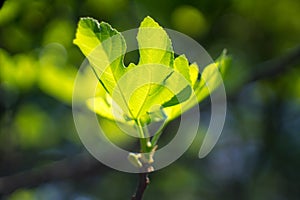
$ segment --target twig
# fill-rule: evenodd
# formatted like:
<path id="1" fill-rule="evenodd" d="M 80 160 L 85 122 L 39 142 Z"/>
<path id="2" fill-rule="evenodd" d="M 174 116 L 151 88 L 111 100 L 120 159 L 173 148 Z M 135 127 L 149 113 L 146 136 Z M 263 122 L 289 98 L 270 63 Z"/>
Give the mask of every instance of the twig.
<path id="1" fill-rule="evenodd" d="M 148 177 L 148 173 L 140 173 L 139 176 L 139 182 L 135 193 L 132 197 L 132 200 L 142 200 L 143 195 L 145 191 L 145 190 L 150 182 L 149 178 Z"/>

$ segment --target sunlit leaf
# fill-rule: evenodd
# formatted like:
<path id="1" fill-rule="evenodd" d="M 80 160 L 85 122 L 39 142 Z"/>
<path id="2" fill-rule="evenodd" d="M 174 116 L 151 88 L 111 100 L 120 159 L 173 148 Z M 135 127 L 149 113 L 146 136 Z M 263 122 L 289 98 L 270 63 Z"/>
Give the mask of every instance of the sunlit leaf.
<path id="1" fill-rule="evenodd" d="M 93 109 L 98 113 L 102 112 L 102 116 L 110 119 L 113 115 L 111 114 L 116 107 L 120 107 L 123 111 L 123 117 L 127 118 L 138 119 L 144 118 L 154 106 L 158 105 L 165 106 L 172 106 L 187 99 L 191 93 L 191 86 L 180 73 L 178 65 L 175 72 L 173 68 L 174 56 L 170 39 L 164 30 L 150 17 L 146 17 L 141 24 L 137 37 L 138 42 L 140 49 L 140 60 L 138 66 L 131 63 L 127 68 L 123 65 L 123 60 L 126 49 L 125 41 L 121 34 L 114 29 L 108 24 L 104 22 L 99 23 L 95 20 L 90 18 L 84 18 L 80 20 L 74 42 L 87 57 L 93 68 L 100 82 L 117 105 L 112 105 L 112 109 L 104 105 L 104 99 L 94 99 L 93 102 L 98 101 L 102 111 L 94 106 Z M 175 94 L 179 94 L 176 102 L 174 99 Z M 186 69 L 186 78 L 190 72 Z"/>
<path id="2" fill-rule="evenodd" d="M 95 20 L 91 18 L 82 18 L 79 22 L 75 41 L 74 39 L 74 43 L 78 46 L 94 68 L 95 72 L 99 75 L 99 80 L 107 91 L 107 92 L 111 94 L 113 90 L 117 85 L 118 80 L 125 72 L 125 67 L 123 64 L 123 58 L 125 53 L 126 45 L 123 36 L 108 24 L 104 22 L 99 23 Z"/>
<path id="3" fill-rule="evenodd" d="M 89 99 L 88 104 L 89 108 L 103 117 L 120 122 L 126 123 L 134 121 L 143 121 L 143 123 L 149 123 L 154 119 L 156 120 L 173 119 L 209 95 L 206 85 L 209 84 L 213 91 L 220 83 L 217 74 L 222 67 L 220 59 L 219 64 L 213 63 L 205 68 L 201 75 L 200 82 L 198 67 L 196 63 L 190 64 L 186 57 L 183 55 L 174 58 L 173 48 L 169 37 L 163 28 L 150 17 L 146 17 L 141 23 L 137 36 L 140 58 L 137 66 L 131 62 L 126 69 L 123 61 L 126 50 L 126 44 L 122 35 L 108 24 L 104 22 L 99 23 L 95 20 L 91 18 L 82 18 L 79 23 L 74 43 L 78 46 L 89 61 L 95 74 L 107 93 L 105 96 L 101 96 Z M 198 101 L 191 97 L 192 91 L 196 94 Z"/>
<path id="4" fill-rule="evenodd" d="M 167 114 L 168 118 L 169 121 L 177 117 L 192 107 L 198 102 L 200 102 L 204 99 L 210 95 L 210 93 L 214 91 L 221 83 L 220 75 L 225 73 L 226 68 L 227 68 L 229 63 L 228 60 L 229 59 L 226 55 L 226 51 L 225 50 L 219 58 L 218 58 L 216 62 L 209 65 L 205 67 L 201 75 L 200 81 L 196 82 L 195 83 L 193 88 L 195 94 L 197 98 L 196 102 L 192 97 L 190 98 L 186 101 L 178 105 L 177 105 L 170 107 L 164 108 L 165 113 Z M 195 81 L 196 77 L 196 73 L 198 73 L 198 68 L 196 64 L 197 63 L 194 63 L 190 65 L 190 72 L 193 82 Z M 208 89 L 207 84 L 209 84 L 210 90 Z"/>
<path id="5" fill-rule="evenodd" d="M 141 23 L 138 33 L 137 38 L 139 49 L 140 57 L 139 64 L 161 64 L 172 67 L 174 58 L 173 48 L 170 40 L 167 34 L 161 26 L 150 17 L 146 17 Z"/>

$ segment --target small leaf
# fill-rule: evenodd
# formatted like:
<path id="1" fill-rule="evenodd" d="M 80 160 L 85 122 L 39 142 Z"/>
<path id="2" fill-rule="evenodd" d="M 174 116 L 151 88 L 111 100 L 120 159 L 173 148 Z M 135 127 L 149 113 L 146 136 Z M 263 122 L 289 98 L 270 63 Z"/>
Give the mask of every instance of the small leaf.
<path id="1" fill-rule="evenodd" d="M 189 69 L 189 73 L 191 81 L 192 86 L 194 87 L 196 83 L 197 79 L 198 81 L 199 73 L 199 69 L 197 64 L 195 63 L 194 63 L 190 65 Z"/>
<path id="2" fill-rule="evenodd" d="M 174 66 L 175 70 L 182 74 L 186 80 L 190 83 L 191 83 L 190 75 L 189 64 L 189 63 L 186 57 L 184 56 L 186 55 L 181 55 L 175 59 Z"/>
<path id="3" fill-rule="evenodd" d="M 136 167 L 141 168 L 143 165 L 141 161 L 140 162 L 141 156 L 141 154 L 131 153 L 129 153 L 128 157 L 127 157 L 131 164 L 132 164 Z"/>
<path id="4" fill-rule="evenodd" d="M 201 75 L 201 78 L 199 83 L 195 89 L 195 93 L 199 102 L 203 100 L 205 98 L 219 86 L 222 82 L 222 77 L 219 75 L 223 74 L 223 76 L 224 76 L 227 66 L 228 68 L 230 58 L 226 55 L 226 50 L 224 50 L 217 60 L 216 61 L 216 62 L 209 65 L 204 69 Z M 211 91 L 209 91 L 207 85 L 209 85 Z"/>
<path id="5" fill-rule="evenodd" d="M 229 61 L 228 63 L 229 58 L 226 54 L 225 50 L 220 57 L 216 60 L 216 62 L 211 64 L 204 68 L 204 69 L 201 75 L 200 80 L 199 82 L 195 82 L 194 87 L 194 92 L 197 98 L 197 101 L 193 100 L 192 97 L 186 101 L 180 104 L 179 104 L 169 107 L 164 108 L 165 113 L 168 117 L 168 121 L 170 121 L 177 117 L 189 109 L 193 107 L 196 103 L 201 101 L 205 98 L 210 95 L 210 92 L 213 92 L 221 83 L 222 79 L 220 79 L 219 75 L 220 72 L 225 73 L 225 69 L 228 67 Z M 190 73 L 192 78 L 192 82 L 194 82 L 196 78 L 197 76 L 198 78 L 198 68 L 196 63 L 193 63 L 190 67 Z M 211 91 L 209 91 L 206 85 L 206 84 L 210 84 L 210 87 Z"/>
<path id="6" fill-rule="evenodd" d="M 156 122 L 165 120 L 167 117 L 167 116 L 164 111 L 162 106 L 158 105 L 155 105 L 157 106 L 153 106 L 147 113 L 147 115 L 150 119 L 150 122 Z"/>

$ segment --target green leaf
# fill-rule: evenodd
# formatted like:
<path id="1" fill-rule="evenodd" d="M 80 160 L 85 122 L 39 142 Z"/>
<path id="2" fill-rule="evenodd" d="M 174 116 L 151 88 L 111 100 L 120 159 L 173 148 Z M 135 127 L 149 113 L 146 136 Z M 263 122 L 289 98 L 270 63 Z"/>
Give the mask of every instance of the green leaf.
<path id="1" fill-rule="evenodd" d="M 194 92 L 197 98 L 196 101 L 192 97 L 192 96 L 186 101 L 180 104 L 175 105 L 170 107 L 164 108 L 164 111 L 168 117 L 168 121 L 170 121 L 177 117 L 183 113 L 197 104 L 197 103 L 202 101 L 202 100 L 210 95 L 210 92 L 212 92 L 220 85 L 222 80 L 221 80 L 219 75 L 224 75 L 229 64 L 229 58 L 226 54 L 226 51 L 224 50 L 220 57 L 213 63 L 205 67 L 202 73 L 201 74 L 200 81 L 196 81 L 198 77 L 198 67 L 196 63 L 194 63 L 189 66 L 190 76 L 191 80 L 192 80 Z M 210 86 L 211 91 L 209 91 L 206 85 L 207 84 L 211 85 Z"/>
<path id="2" fill-rule="evenodd" d="M 200 83 L 199 83 L 195 89 L 195 93 L 199 102 L 206 98 L 212 92 L 222 83 L 222 78 L 221 80 L 220 74 L 224 75 L 227 67 L 229 63 L 228 62 L 229 57 L 227 56 L 226 55 L 226 50 L 224 50 L 221 55 L 216 61 L 216 62 L 209 65 L 204 69 L 201 75 Z M 207 86 L 208 84 L 209 86 L 211 91 L 210 92 Z"/>
<path id="3" fill-rule="evenodd" d="M 125 41 L 122 35 L 116 30 L 111 27 L 108 23 L 102 22 L 99 24 L 95 19 L 89 18 L 81 18 L 79 22 L 76 34 L 76 38 L 74 42 L 88 59 L 90 63 L 93 67 L 96 74 L 99 80 L 108 93 L 112 93 L 113 89 L 117 86 L 117 82 L 120 77 L 125 73 L 126 69 L 123 64 L 123 60 L 126 50 L 126 46 Z"/>
<path id="4" fill-rule="evenodd" d="M 193 87 L 193 89 L 195 85 L 199 76 L 199 69 L 197 64 L 195 63 L 194 63 L 190 65 L 189 68 L 189 72 L 191 83 Z"/>
<path id="5" fill-rule="evenodd" d="M 108 24 L 104 22 L 99 23 L 95 20 L 90 18 L 82 18 L 79 23 L 74 43 L 79 46 L 81 50 L 88 59 L 99 81 L 114 100 L 115 105 L 107 104 L 104 97 L 92 99 L 88 103 L 89 107 L 106 118 L 120 121 L 124 121 L 119 117 L 112 115 L 120 111 L 113 111 L 114 107 L 120 107 L 123 112 L 123 117 L 130 118 L 134 120 L 141 119 L 146 119 L 145 115 L 158 112 L 153 110 L 153 107 L 170 106 L 177 104 L 189 98 L 191 91 L 191 87 L 186 79 L 190 80 L 188 76 L 189 70 L 185 69 L 185 76 L 179 74 L 184 71 L 182 68 L 181 70 L 178 62 L 175 72 L 173 68 L 174 55 L 170 39 L 164 29 L 157 24 L 152 18 L 146 17 L 141 24 L 138 32 L 137 39 L 139 45 L 140 57 L 138 67 L 132 63 L 126 68 L 123 63 L 124 55 L 126 51 L 126 45 L 123 36 Z M 179 60 L 185 59 L 188 64 L 186 58 L 179 58 Z M 173 96 L 178 95 L 175 101 Z"/>
<path id="6" fill-rule="evenodd" d="M 89 18 L 81 18 L 79 22 L 76 34 L 76 38 L 74 42 L 88 59 L 91 65 L 93 70 L 99 81 L 108 93 L 111 95 L 115 89 L 119 90 L 121 97 L 115 100 L 117 102 L 123 101 L 126 105 L 121 109 L 126 109 L 128 115 L 131 115 L 130 110 L 127 103 L 122 94 L 122 90 L 118 89 L 119 86 L 118 81 L 120 78 L 128 69 L 124 67 L 123 61 L 126 50 L 126 46 L 125 41 L 123 37 L 118 31 L 114 29 L 108 24 L 104 22 L 98 23 L 95 19 Z M 102 116 L 107 117 L 109 113 L 103 112 Z"/>
<path id="7" fill-rule="evenodd" d="M 136 119 L 141 117 L 147 113 L 153 106 L 160 105 L 165 107 L 173 105 L 181 101 L 181 102 L 189 98 L 189 96 L 181 96 L 182 98 L 170 105 L 166 105 L 164 104 L 172 100 L 175 94 L 179 94 L 183 91 L 188 91 L 184 94 L 190 95 L 191 88 L 187 81 L 179 74 L 175 72 L 172 68 L 162 67 L 159 65 L 145 65 L 145 66 L 136 68 L 132 73 L 127 76 L 125 75 L 121 84 L 120 82 L 120 88 L 125 92 L 123 93 L 126 99 L 128 99 L 129 105 L 131 112 Z"/>
<path id="8" fill-rule="evenodd" d="M 137 37 L 139 48 L 139 52 L 140 56 L 139 65 L 144 64 L 161 64 L 172 67 L 173 65 L 174 55 L 172 46 L 171 41 L 164 29 L 160 27 L 158 23 L 154 21 L 151 17 L 147 16 L 141 23 L 139 29 Z"/>
<path id="9" fill-rule="evenodd" d="M 124 123 L 149 123 L 153 120 L 166 119 L 170 121 L 190 108 L 209 95 L 206 84 L 209 84 L 213 91 L 220 83 L 221 80 L 217 79 L 216 72 L 222 71 L 224 65 L 225 54 L 214 64 L 207 66 L 202 73 L 199 82 L 199 73 L 197 63 L 190 64 L 186 57 L 182 55 L 174 59 L 174 55 L 171 41 L 167 34 L 162 27 L 150 17 L 146 17 L 141 23 L 137 37 L 140 57 L 138 65 L 132 63 L 126 68 L 123 63 L 124 55 L 126 51 L 126 44 L 122 35 L 108 24 L 104 22 L 99 23 L 95 20 L 91 18 L 82 18 L 79 23 L 76 35 L 74 42 L 88 59 L 99 81 L 105 89 L 107 93 L 105 97 L 103 96 L 93 98 L 88 101 L 88 105 L 91 110 L 108 119 L 118 121 Z M 197 96 L 196 100 L 191 97 L 192 89 Z"/>
<path id="10" fill-rule="evenodd" d="M 180 56 L 175 59 L 174 66 L 175 70 L 182 74 L 186 80 L 190 83 L 191 83 L 190 72 L 189 67 L 189 63 L 186 57 L 184 56 L 186 55 L 182 55 Z"/>
<path id="11" fill-rule="evenodd" d="M 123 110 L 116 104 L 113 104 L 113 100 L 107 93 L 105 97 L 99 97 L 91 98 L 87 100 L 87 105 L 89 108 L 91 110 L 105 118 L 123 123 L 129 123 L 128 117 L 129 116 L 125 116 L 125 114 Z"/>

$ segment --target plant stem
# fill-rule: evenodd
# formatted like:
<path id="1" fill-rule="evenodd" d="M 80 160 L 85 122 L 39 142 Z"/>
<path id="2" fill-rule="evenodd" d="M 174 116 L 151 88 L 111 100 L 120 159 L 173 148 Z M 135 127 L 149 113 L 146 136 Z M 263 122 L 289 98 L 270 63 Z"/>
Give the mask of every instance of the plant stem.
<path id="1" fill-rule="evenodd" d="M 139 181 L 135 194 L 133 195 L 131 200 L 142 200 L 144 192 L 150 182 L 149 178 L 148 177 L 148 173 L 140 173 L 139 176 Z"/>
<path id="2" fill-rule="evenodd" d="M 154 146 L 156 145 L 158 140 L 160 137 L 162 133 L 162 131 L 160 131 L 156 133 L 153 137 L 151 141 L 151 145 Z"/>
<path id="3" fill-rule="evenodd" d="M 141 151 L 144 153 L 147 153 L 148 150 L 147 145 L 148 138 L 145 137 L 145 135 L 143 127 L 140 121 L 138 120 L 137 119 L 136 124 L 138 127 L 139 134 L 141 147 Z"/>
<path id="4" fill-rule="evenodd" d="M 148 177 L 148 173 L 140 173 L 139 175 L 139 179 L 138 186 L 137 186 L 135 194 L 132 196 L 132 200 L 142 200 L 143 195 L 145 190 L 150 182 L 149 178 Z M 145 130 L 142 125 L 142 123 L 138 120 L 136 120 L 136 124 L 138 128 L 140 140 L 141 148 L 141 152 L 144 153 L 148 153 L 152 150 L 147 146 L 147 144 L 149 140 L 149 134 L 147 129 Z"/>
<path id="5" fill-rule="evenodd" d="M 155 134 L 152 138 L 151 140 L 151 144 L 153 147 L 157 144 L 158 140 L 163 132 L 163 130 L 169 122 L 170 121 L 166 121 L 163 127 L 162 125 L 160 128 Z"/>

